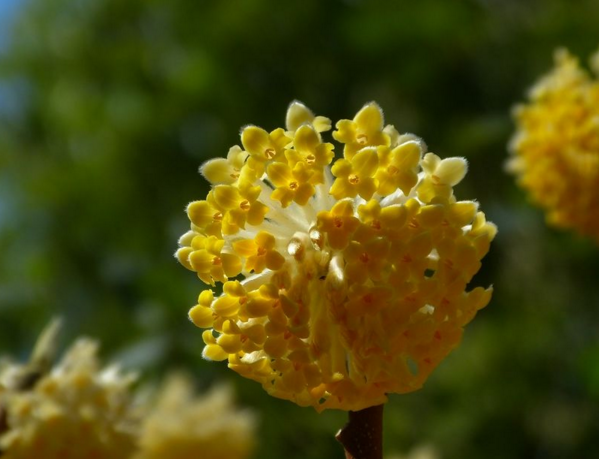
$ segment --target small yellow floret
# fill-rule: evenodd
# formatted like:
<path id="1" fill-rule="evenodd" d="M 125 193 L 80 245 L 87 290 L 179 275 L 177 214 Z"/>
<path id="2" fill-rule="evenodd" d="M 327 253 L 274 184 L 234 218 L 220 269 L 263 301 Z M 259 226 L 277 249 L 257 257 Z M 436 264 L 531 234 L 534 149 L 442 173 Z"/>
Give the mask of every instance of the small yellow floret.
<path id="1" fill-rule="evenodd" d="M 287 112 L 286 121 L 286 128 L 290 135 L 291 135 L 302 126 L 310 126 L 319 132 L 324 132 L 331 129 L 331 120 L 328 118 L 320 116 L 315 116 L 312 111 L 299 101 L 295 101 L 290 104 Z"/>
<path id="2" fill-rule="evenodd" d="M 398 188 L 406 195 L 415 186 L 418 180 L 418 166 L 422 156 L 422 147 L 420 143 L 414 140 L 410 140 L 397 146 L 393 150 L 389 147 L 378 147 L 379 162 L 379 166 L 375 177 L 378 181 L 378 185 L 377 192 L 384 196 L 391 194 Z"/>
<path id="3" fill-rule="evenodd" d="M 282 163 L 273 163 L 268 166 L 267 171 L 268 178 L 275 187 L 271 195 L 271 199 L 281 202 L 283 207 L 288 207 L 292 201 L 300 205 L 305 205 L 315 192 L 313 185 L 308 182 L 312 175 L 303 162 L 297 162 L 292 169 L 288 164 Z"/>
<path id="4" fill-rule="evenodd" d="M 284 155 L 284 148 L 288 145 L 291 140 L 282 128 L 277 129 L 269 133 L 259 127 L 253 126 L 248 126 L 242 132 L 241 136 L 242 144 L 249 154 L 247 165 L 257 176 L 261 176 L 267 163 L 273 161 L 281 160 Z"/>
<path id="5" fill-rule="evenodd" d="M 331 187 L 330 192 L 336 199 L 340 199 L 348 197 L 355 198 L 358 194 L 362 198 L 366 200 L 370 199 L 376 190 L 377 186 L 374 176 L 378 168 L 379 164 L 376 148 L 372 147 L 366 147 L 354 155 L 352 160 L 342 159 L 338 160 L 332 167 L 332 173 L 337 178 Z M 398 187 L 394 187 L 394 191 Z"/>
<path id="6" fill-rule="evenodd" d="M 345 144 L 344 151 L 344 157 L 350 161 L 359 150 L 365 147 L 382 145 L 389 146 L 391 143 L 391 136 L 388 134 L 389 130 L 385 131 L 383 113 L 380 107 L 375 102 L 371 102 L 363 107 L 356 115 L 353 120 L 341 120 L 336 124 L 337 129 L 333 134 L 334 138 L 341 143 Z"/>
<path id="7" fill-rule="evenodd" d="M 239 179 L 241 170 L 248 156 L 248 153 L 244 151 L 238 146 L 232 146 L 229 151 L 226 159 L 222 158 L 216 158 L 208 161 L 202 165 L 201 170 L 202 175 L 212 184 L 230 184 L 234 183 Z"/>

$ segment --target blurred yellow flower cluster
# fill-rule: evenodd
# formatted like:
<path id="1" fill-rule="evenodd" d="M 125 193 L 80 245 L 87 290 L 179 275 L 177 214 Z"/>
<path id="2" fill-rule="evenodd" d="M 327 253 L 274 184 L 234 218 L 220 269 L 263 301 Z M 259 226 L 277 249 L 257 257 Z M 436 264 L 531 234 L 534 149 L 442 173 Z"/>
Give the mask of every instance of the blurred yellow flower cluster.
<path id="1" fill-rule="evenodd" d="M 229 386 L 221 386 L 213 389 L 203 397 L 196 397 L 190 379 L 180 373 L 168 378 L 149 414 L 142 423 L 139 453 L 132 459 L 195 459 L 199 457 L 209 459 L 243 459 L 248 457 L 255 445 L 254 427 L 256 419 L 251 412 L 234 409 L 232 391 Z"/>
<path id="2" fill-rule="evenodd" d="M 440 459 L 440 455 L 436 448 L 431 445 L 427 444 L 423 444 L 415 447 L 408 453 L 404 455 L 396 454 L 388 456 L 385 456 L 385 459 Z"/>
<path id="3" fill-rule="evenodd" d="M 590 60 L 595 74 L 594 78 L 579 65 L 578 59 L 562 49 L 555 53 L 555 68 L 531 89 L 528 103 L 517 106 L 514 113 L 517 129 L 510 146 L 512 155 L 507 168 L 517 176 L 519 185 L 528 191 L 532 200 L 545 210 L 548 222 L 555 226 L 574 230 L 599 241 L 599 80 L 599 51 Z"/>
<path id="4" fill-rule="evenodd" d="M 463 158 L 442 159 L 426 150 L 425 144 L 413 134 L 400 135 L 392 125 L 385 125 L 381 108 L 375 103 L 366 104 L 352 120 L 339 120 L 332 137 L 344 145 L 342 158 L 334 162 L 334 144 L 323 141 L 322 134 L 331 128 L 330 119 L 315 115 L 298 101 L 288 108 L 286 127 L 269 132 L 255 126 L 246 126 L 241 132 L 241 146 L 232 146 L 227 157 L 206 162 L 200 171 L 213 186 L 206 199 L 193 202 L 186 208 L 192 228 L 179 239 L 178 261 L 209 285 L 223 284 L 220 297 L 211 288 L 200 293 L 197 305 L 190 310 L 190 319 L 204 331 L 204 358 L 228 362 L 229 367 L 244 376 L 260 382 L 269 394 L 320 410 L 331 408 L 357 410 L 386 402 L 388 393 L 404 393 L 418 389 L 444 357 L 459 343 L 464 326 L 490 301 L 491 289 L 465 290 L 496 234 L 496 226 L 487 222 L 475 201 L 457 201 L 452 190 L 464 177 L 468 166 Z"/>
<path id="5" fill-rule="evenodd" d="M 4 452 L 3 459 L 21 459 L 42 458 L 46 459 L 111 458 L 129 458 L 134 451 L 136 440 L 136 419 L 132 409 L 130 388 L 135 376 L 121 374 L 115 367 L 102 369 L 96 355 L 97 345 L 90 340 L 82 339 L 77 341 L 65 355 L 60 363 L 47 374 L 40 377 L 29 390 L 8 386 L 1 396 L 2 406 L 6 413 L 8 431 L 0 437 L 0 449 Z M 7 369 L 3 379 L 9 381 L 12 369 Z"/>
<path id="6" fill-rule="evenodd" d="M 144 403 L 132 387 L 136 379 L 134 374 L 123 374 L 116 366 L 102 367 L 97 356 L 98 344 L 88 339 L 78 339 L 55 367 L 47 365 L 51 357 L 48 347 L 53 349 L 56 327 L 52 326 L 49 339 L 42 339 L 42 362 L 34 357 L 30 363 L 23 365 L 5 362 L 0 367 L 0 457 L 8 459 L 189 459 L 199 457 L 206 459 L 244 459 L 250 456 L 254 447 L 255 418 L 250 412 L 236 410 L 233 405 L 231 391 L 226 388 L 215 389 L 203 397 L 194 396 L 190 380 L 181 375 L 172 376 L 162 390 L 158 392 L 156 406 L 151 400 Z"/>

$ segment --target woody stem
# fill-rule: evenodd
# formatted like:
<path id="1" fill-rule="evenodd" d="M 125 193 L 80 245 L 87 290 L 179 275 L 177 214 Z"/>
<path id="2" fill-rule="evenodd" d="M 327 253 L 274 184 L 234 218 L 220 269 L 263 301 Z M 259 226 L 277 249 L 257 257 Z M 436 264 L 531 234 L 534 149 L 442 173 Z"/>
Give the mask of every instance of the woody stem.
<path id="1" fill-rule="evenodd" d="M 345 450 L 346 459 L 382 459 L 382 441 L 383 411 L 384 405 L 381 404 L 358 411 L 349 411 L 349 419 L 346 425 L 337 433 L 336 438 L 343 446 Z"/>

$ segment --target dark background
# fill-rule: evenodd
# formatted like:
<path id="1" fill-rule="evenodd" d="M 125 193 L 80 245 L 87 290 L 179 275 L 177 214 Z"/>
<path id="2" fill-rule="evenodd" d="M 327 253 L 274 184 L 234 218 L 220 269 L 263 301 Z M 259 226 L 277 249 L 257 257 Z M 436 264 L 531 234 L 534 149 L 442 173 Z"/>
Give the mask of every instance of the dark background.
<path id="1" fill-rule="evenodd" d="M 145 380 L 159 379 L 170 368 L 190 370 L 201 388 L 226 379 L 237 385 L 239 402 L 261 413 L 259 458 L 340 458 L 342 453 L 332 436 L 345 420 L 345 412 L 317 412 L 269 397 L 256 383 L 244 380 L 222 365 L 201 360 L 202 336 L 185 318 L 203 285 L 172 258 L 178 236 L 189 227 L 184 210 L 187 202 L 205 197 L 208 186 L 196 171 L 204 160 L 225 154 L 238 140 L 239 127 L 252 122 L 269 130 L 283 125 L 286 106 L 295 98 L 334 120 L 351 117 L 366 101 L 377 100 L 400 132 L 416 132 L 440 157 L 465 156 L 470 162 L 470 173 L 455 191 L 459 199 L 477 198 L 489 219 L 499 225 L 499 234 L 472 285 L 495 284 L 494 300 L 468 327 L 463 344 L 434 373 L 423 390 L 413 394 L 392 397 L 385 414 L 385 451 L 406 451 L 418 444 L 432 443 L 444 458 L 591 458 L 599 449 L 599 289 L 599 248 L 590 241 L 545 227 L 543 213 L 531 206 L 504 170 L 509 138 L 515 130 L 509 112 L 539 76 L 551 68 L 554 48 L 564 45 L 585 60 L 599 45 L 599 2 L 592 0 L 337 1 L 213 0 L 33 0 L 1 2 L 0 13 L 0 352 L 26 357 L 39 330 L 55 314 L 66 318 L 65 344 L 82 333 L 101 340 L 104 357 L 143 370 Z"/>

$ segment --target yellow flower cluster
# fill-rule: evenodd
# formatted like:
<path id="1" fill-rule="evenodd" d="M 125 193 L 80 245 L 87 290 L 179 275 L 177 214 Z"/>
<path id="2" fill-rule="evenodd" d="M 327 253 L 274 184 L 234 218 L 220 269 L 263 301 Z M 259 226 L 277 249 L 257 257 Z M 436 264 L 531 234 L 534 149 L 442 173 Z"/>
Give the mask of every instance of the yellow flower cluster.
<path id="1" fill-rule="evenodd" d="M 221 296 L 204 289 L 188 316 L 203 332 L 205 359 L 228 362 L 229 367 L 243 376 L 260 382 L 269 394 L 320 410 L 331 408 L 355 411 L 386 402 L 388 393 L 406 393 L 420 388 L 431 372 L 460 341 L 463 328 L 490 300 L 491 289 L 465 290 L 497 231 L 473 201 L 456 201 L 452 188 L 464 178 L 468 166 L 463 158 L 442 159 L 428 152 L 422 140 L 411 134 L 400 135 L 393 126 L 385 126 L 382 111 L 375 102 L 365 105 L 352 120 L 339 120 L 332 137 L 344 145 L 342 158 L 333 163 L 334 146 L 322 139 L 322 133 L 331 128 L 329 120 L 314 114 L 298 101 L 288 108 L 286 128 L 268 132 L 254 125 L 242 129 L 240 146 L 231 147 L 227 158 L 208 161 L 200 170 L 213 187 L 205 200 L 193 202 L 187 207 L 192 229 L 181 237 L 177 259 L 207 284 L 223 283 Z"/>
<path id="2" fill-rule="evenodd" d="M 244 459 L 249 457 L 255 446 L 254 437 L 255 418 L 251 412 L 235 410 L 231 389 L 225 386 L 213 389 L 202 398 L 195 397 L 192 385 L 188 378 L 182 375 L 173 375 L 167 381 L 149 415 L 143 422 L 139 448 L 139 452 L 133 459 L 194 459 L 200 457 L 204 459 Z"/>
<path id="3" fill-rule="evenodd" d="M 136 443 L 135 420 L 131 410 L 130 386 L 134 378 L 132 375 L 122 375 L 114 367 L 101 370 L 96 354 L 98 345 L 83 338 L 74 344 L 61 361 L 50 373 L 41 377 L 30 390 L 11 389 L 9 383 L 1 385 L 8 387 L 0 394 L 1 405 L 6 414 L 7 432 L 0 436 L 0 447 L 3 459 L 29 459 L 33 458 L 56 459 L 81 459 L 85 458 L 102 459 L 130 458 Z M 10 380 L 9 373 L 4 379 Z"/>
<path id="4" fill-rule="evenodd" d="M 557 227 L 572 229 L 599 241 L 599 79 L 599 52 L 590 60 L 596 76 L 592 78 L 579 64 L 578 59 L 563 50 L 558 50 L 555 55 L 555 68 L 531 89 L 529 103 L 517 106 L 514 112 L 517 130 L 510 146 L 512 156 L 508 164 L 508 169 L 517 176 L 519 185 L 528 191 L 532 200 L 545 210 L 548 222 Z"/>
<path id="5" fill-rule="evenodd" d="M 157 404 L 152 398 L 142 403 L 141 398 L 131 387 L 136 377 L 132 374 L 124 375 L 115 367 L 101 368 L 97 355 L 97 344 L 87 339 L 78 339 L 59 364 L 53 367 L 51 361 L 54 353 L 58 327 L 55 322 L 42 336 L 30 362 L 24 365 L 0 361 L 0 456 L 5 459 L 187 459 L 199 457 L 206 459 L 247 459 L 254 449 L 255 420 L 251 413 L 234 409 L 231 392 L 227 387 L 216 389 L 204 396 L 195 397 L 190 381 L 181 375 L 173 376 L 157 394 Z"/>

